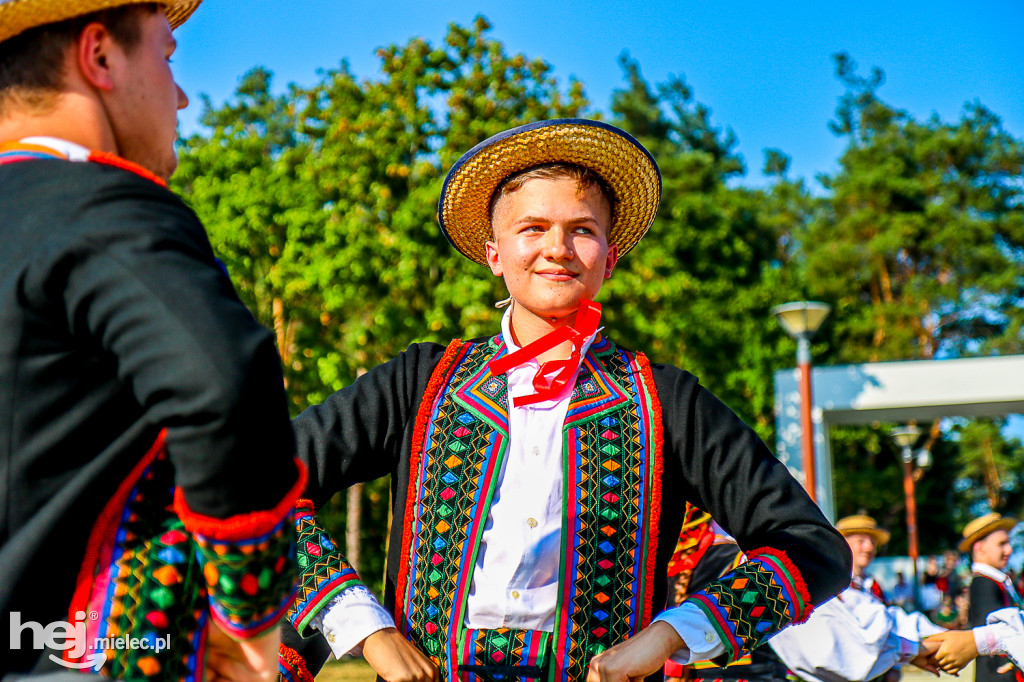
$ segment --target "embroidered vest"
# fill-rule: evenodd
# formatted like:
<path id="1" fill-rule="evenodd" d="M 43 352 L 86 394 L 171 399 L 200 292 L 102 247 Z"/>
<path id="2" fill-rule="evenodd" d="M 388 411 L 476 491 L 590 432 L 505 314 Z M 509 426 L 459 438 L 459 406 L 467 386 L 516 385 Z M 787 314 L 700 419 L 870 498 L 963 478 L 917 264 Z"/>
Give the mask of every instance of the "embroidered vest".
<path id="1" fill-rule="evenodd" d="M 396 623 L 439 666 L 443 680 L 535 679 L 575 681 L 585 679 L 590 658 L 640 631 L 650 620 L 661 493 L 662 447 L 661 412 L 649 364 L 643 355 L 619 349 L 607 339 L 593 346 L 582 361 L 563 429 L 564 498 L 558 598 L 554 633 L 518 630 L 468 630 L 464 627 L 466 604 L 483 531 L 509 440 L 507 377 L 491 375 L 487 362 L 505 353 L 504 341 L 497 337 L 481 343 L 452 342 L 430 380 L 415 425 L 402 557 L 396 596 Z"/>

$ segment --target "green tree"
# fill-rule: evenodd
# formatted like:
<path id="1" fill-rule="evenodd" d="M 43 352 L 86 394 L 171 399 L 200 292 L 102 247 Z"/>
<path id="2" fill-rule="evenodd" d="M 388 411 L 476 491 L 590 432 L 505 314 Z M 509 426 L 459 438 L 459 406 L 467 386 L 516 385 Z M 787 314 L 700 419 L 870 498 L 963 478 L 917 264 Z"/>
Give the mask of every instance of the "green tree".
<path id="1" fill-rule="evenodd" d="M 804 201 L 798 190 L 771 203 L 770 212 L 763 211 L 768 194 L 728 184 L 743 173 L 743 163 L 735 152 L 735 135 L 712 126 L 709 109 L 695 100 L 694 93 L 682 77 L 674 77 L 653 89 L 643 77 L 638 64 L 625 55 L 621 58 L 626 84 L 612 96 L 612 122 L 635 134 L 657 159 L 663 174 L 663 195 L 659 215 L 642 245 L 622 259 L 607 287 L 607 322 L 620 338 L 627 338 L 656 359 L 690 370 L 771 442 L 774 424 L 772 412 L 772 371 L 792 364 L 793 349 L 771 321 L 770 308 L 786 295 L 782 265 L 788 259 L 783 238 L 793 230 L 783 212 Z"/>
<path id="2" fill-rule="evenodd" d="M 797 242 L 795 261 L 801 286 L 810 296 L 833 303 L 835 311 L 825 330 L 829 361 L 846 362 L 924 359 L 1019 349 L 1024 285 L 1024 186 L 1019 182 L 1024 162 L 1024 145 L 1004 131 L 997 117 L 978 103 L 967 105 L 958 123 L 944 123 L 934 116 L 923 122 L 881 100 L 877 93 L 885 78 L 879 68 L 862 78 L 848 55 L 836 56 L 837 74 L 846 87 L 831 128 L 848 142 L 837 173 L 821 178 L 829 194 L 814 214 L 794 235 Z M 899 491 L 900 468 L 878 428 L 841 429 L 832 435 L 836 471 L 843 471 L 842 485 L 837 486 L 837 507 L 845 514 L 862 507 L 884 520 L 905 512 Z M 959 521 L 956 510 L 969 503 L 962 486 L 957 486 L 958 459 L 966 453 L 934 426 L 930 438 L 932 453 L 952 466 L 937 466 L 922 477 L 920 499 L 926 504 L 937 499 L 951 502 L 919 516 L 953 528 Z M 926 498 L 925 488 L 936 492 Z"/>

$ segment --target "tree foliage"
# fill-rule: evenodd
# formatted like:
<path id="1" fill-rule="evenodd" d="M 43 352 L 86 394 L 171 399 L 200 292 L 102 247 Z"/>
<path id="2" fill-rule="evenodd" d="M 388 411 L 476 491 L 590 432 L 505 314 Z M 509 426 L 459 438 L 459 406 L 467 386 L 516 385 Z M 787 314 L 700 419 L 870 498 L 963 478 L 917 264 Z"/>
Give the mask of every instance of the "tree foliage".
<path id="1" fill-rule="evenodd" d="M 832 129 L 848 141 L 837 174 L 823 178 L 825 193 L 816 194 L 788 174 L 789 159 L 780 149 L 765 150 L 764 167 L 772 182 L 760 190 L 740 185 L 745 169 L 732 131 L 718 127 L 682 75 L 651 85 L 627 53 L 620 58 L 624 80 L 607 113 L 591 109 L 581 82 L 557 82 L 552 64 L 506 50 L 482 16 L 468 26 L 451 25 L 440 44 L 420 38 L 379 49 L 380 72 L 359 80 L 345 63 L 320 73 L 316 83 L 275 93 L 270 72 L 258 67 L 243 76 L 233 98 L 218 107 L 204 99 L 203 132 L 183 141 L 174 186 L 201 216 L 244 301 L 277 335 L 294 412 L 319 401 L 415 341 L 478 337 L 495 333 L 504 286 L 485 269 L 463 258 L 448 244 L 436 223 L 436 206 L 445 172 L 462 153 L 489 136 L 521 123 L 559 117 L 605 118 L 633 133 L 652 151 L 663 172 L 663 199 L 658 218 L 639 248 L 623 257 L 602 295 L 609 335 L 660 360 L 691 370 L 771 443 L 774 439 L 773 371 L 793 364 L 795 346 L 770 317 L 771 306 L 801 297 L 829 301 L 836 309 L 814 351 L 824 363 L 1021 351 L 1024 226 L 1021 175 L 1024 149 L 981 104 L 969 104 L 959 122 L 920 121 L 880 100 L 881 71 L 862 78 L 846 55 L 837 57 L 837 74 L 846 87 Z M 902 503 L 896 459 L 881 428 L 836 431 L 836 469 L 853 471 L 839 491 L 840 511 L 867 508 L 895 529 Z M 933 437 L 932 450 L 949 476 L 926 475 L 921 482 L 937 519 L 967 498 L 952 492 L 952 477 L 985 478 L 973 465 L 980 426 L 960 432 L 960 443 Z M 362 500 L 365 575 L 381 575 L 389 483 L 368 482 Z M 325 511 L 340 533 L 348 513 L 338 497 Z M 1020 446 L 1004 442 L 1006 481 Z"/>

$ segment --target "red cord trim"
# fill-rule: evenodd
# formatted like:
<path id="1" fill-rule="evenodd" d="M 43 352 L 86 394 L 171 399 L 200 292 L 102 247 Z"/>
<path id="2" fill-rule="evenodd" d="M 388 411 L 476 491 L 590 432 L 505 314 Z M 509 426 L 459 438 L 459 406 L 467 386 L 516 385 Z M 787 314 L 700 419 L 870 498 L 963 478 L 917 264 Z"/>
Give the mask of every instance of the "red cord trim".
<path id="1" fill-rule="evenodd" d="M 94 151 L 89 152 L 88 161 L 119 168 L 134 173 L 159 185 L 167 189 L 166 181 L 139 165 L 110 152 Z"/>
<path id="2" fill-rule="evenodd" d="M 85 555 L 77 578 L 75 591 L 70 603 L 68 622 L 76 622 L 75 613 L 79 611 L 87 611 L 88 604 L 98 567 L 105 553 L 110 549 L 109 541 L 121 518 L 127 499 L 140 477 L 150 465 L 165 449 L 166 430 L 162 429 L 158 435 L 154 443 L 121 483 L 112 497 L 105 506 L 90 532 Z"/>
<path id="3" fill-rule="evenodd" d="M 279 650 L 279 658 L 283 660 L 288 667 L 296 672 L 301 682 L 314 682 L 314 678 L 310 673 L 303 658 L 296 651 L 281 643 Z"/>
<path id="4" fill-rule="evenodd" d="M 797 624 L 804 622 L 812 612 L 814 607 L 808 589 L 800 571 L 782 550 L 769 547 L 762 547 L 747 553 L 748 559 L 755 559 L 760 555 L 768 555 L 782 563 L 793 579 L 793 586 L 804 604 L 804 608 L 801 612 L 796 613 L 792 623 Z"/>
<path id="5" fill-rule="evenodd" d="M 408 486 L 403 521 L 403 536 L 400 568 L 396 584 L 395 607 L 395 619 L 400 631 L 404 632 L 403 623 L 404 595 L 412 558 L 410 554 L 412 536 L 411 529 L 413 524 L 416 508 L 416 485 L 418 468 L 422 459 L 425 436 L 436 397 L 448 382 L 456 358 L 466 344 L 457 338 L 450 343 L 431 376 L 422 399 L 415 423 L 411 446 Z"/>
<path id="6" fill-rule="evenodd" d="M 189 509 L 181 488 L 175 488 L 174 509 L 190 533 L 214 540 L 228 542 L 249 540 L 269 532 L 295 509 L 296 498 L 305 491 L 308 476 L 306 468 L 302 462 L 295 458 L 295 465 L 298 472 L 297 480 L 280 501 L 272 509 L 240 514 L 223 519 L 198 514 Z"/>
<path id="7" fill-rule="evenodd" d="M 635 357 L 650 398 L 650 409 L 652 413 L 654 430 L 653 436 L 654 456 L 653 478 L 651 491 L 649 525 L 651 539 L 646 564 L 646 578 L 647 582 L 641 622 L 643 627 L 647 626 L 651 619 L 659 533 L 658 530 L 661 516 L 664 439 L 662 407 L 657 392 L 652 370 L 648 359 L 642 352 L 636 352 Z"/>

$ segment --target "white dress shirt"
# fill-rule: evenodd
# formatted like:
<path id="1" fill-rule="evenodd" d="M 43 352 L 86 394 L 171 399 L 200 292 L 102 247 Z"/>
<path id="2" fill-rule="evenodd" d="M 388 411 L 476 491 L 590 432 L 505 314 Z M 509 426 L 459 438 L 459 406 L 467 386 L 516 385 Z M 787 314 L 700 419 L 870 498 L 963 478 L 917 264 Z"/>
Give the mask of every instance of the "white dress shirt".
<path id="1" fill-rule="evenodd" d="M 509 442 L 481 542 L 467 602 L 465 627 L 476 629 L 508 628 L 553 631 L 557 596 L 562 506 L 562 431 L 576 377 L 572 377 L 563 393 L 554 399 L 518 407 L 512 406 L 512 398 L 534 393 L 532 382 L 540 364 L 534 359 L 507 372 L 509 400 Z M 313 623 L 327 638 L 337 656 L 348 653 L 370 634 L 385 627 L 394 627 L 393 619 L 366 588 L 361 586 L 344 591 L 313 619 Z M 688 646 L 671 657 L 677 662 L 685 664 L 714 657 L 726 651 L 709 619 L 695 606 L 686 603 L 657 617 L 673 626 Z M 502 318 L 502 334 L 509 353 L 518 350 L 510 331 L 511 306 Z M 586 339 L 580 355 L 585 355 L 595 336 Z"/>

